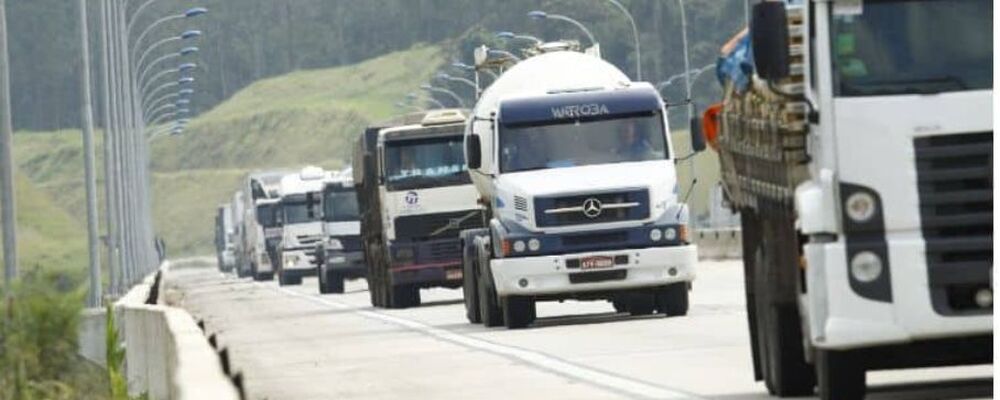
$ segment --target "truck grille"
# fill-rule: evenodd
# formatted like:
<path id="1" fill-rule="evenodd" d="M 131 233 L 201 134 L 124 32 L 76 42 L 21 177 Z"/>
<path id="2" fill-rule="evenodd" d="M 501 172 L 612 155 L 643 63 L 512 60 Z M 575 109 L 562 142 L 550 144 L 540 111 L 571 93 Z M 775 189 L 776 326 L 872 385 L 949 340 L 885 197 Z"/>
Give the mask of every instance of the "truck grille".
<path id="1" fill-rule="evenodd" d="M 935 310 L 943 315 L 990 313 L 992 308 L 982 309 L 975 305 L 974 296 L 978 290 L 990 287 L 990 270 L 992 266 L 992 236 L 993 228 L 992 189 L 992 132 L 934 136 L 914 139 L 922 229 L 925 241 L 932 300 Z"/>
<path id="2" fill-rule="evenodd" d="M 397 217 L 394 221 L 397 241 L 402 239 L 416 241 L 432 239 L 457 237 L 460 231 L 468 229 L 482 228 L 482 210 L 464 210 L 463 211 L 417 215 Z"/>
<path id="3" fill-rule="evenodd" d="M 324 237 L 320 235 L 302 235 L 296 237 L 297 241 L 301 246 L 305 246 L 314 245 L 319 243 L 323 241 Z"/>
<path id="4" fill-rule="evenodd" d="M 647 189 L 587 194 L 556 197 L 540 197 L 535 199 L 535 208 L 536 226 L 541 227 L 552 227 L 639 220 L 648 218 L 650 213 L 649 206 L 649 193 Z M 585 209 L 593 199 L 599 203 L 600 211 L 596 216 L 587 214 Z"/>

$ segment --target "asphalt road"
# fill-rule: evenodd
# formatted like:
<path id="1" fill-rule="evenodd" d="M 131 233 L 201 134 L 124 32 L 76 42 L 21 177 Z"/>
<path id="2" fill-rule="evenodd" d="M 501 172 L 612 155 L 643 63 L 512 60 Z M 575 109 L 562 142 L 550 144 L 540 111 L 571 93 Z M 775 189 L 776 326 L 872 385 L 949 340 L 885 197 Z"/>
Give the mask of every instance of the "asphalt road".
<path id="1" fill-rule="evenodd" d="M 216 333 L 222 346 L 229 347 L 234 368 L 243 372 L 250 399 L 522 399 L 611 399 L 620 398 L 744 400 L 769 398 L 763 385 L 753 381 L 743 300 L 741 265 L 736 262 L 701 262 L 694 287 L 690 312 L 685 318 L 635 317 L 615 313 L 608 302 L 540 303 L 537 322 L 528 329 L 511 331 L 466 323 L 460 290 L 436 289 L 422 291 L 424 306 L 405 310 L 372 309 L 364 280 L 348 282 L 346 295 L 318 295 L 315 279 L 306 279 L 302 286 L 278 287 L 276 282 L 257 283 L 218 273 L 210 263 L 172 272 L 167 282 L 167 299 L 205 321 L 207 331 Z M 992 365 L 868 373 L 870 399 L 924 400 L 992 398 Z"/>

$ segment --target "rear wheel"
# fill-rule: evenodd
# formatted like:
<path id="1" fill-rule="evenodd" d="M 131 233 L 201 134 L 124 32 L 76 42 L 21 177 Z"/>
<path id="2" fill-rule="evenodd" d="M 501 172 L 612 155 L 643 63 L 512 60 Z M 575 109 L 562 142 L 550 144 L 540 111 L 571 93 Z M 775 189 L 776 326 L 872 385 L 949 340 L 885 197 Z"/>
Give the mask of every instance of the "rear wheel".
<path id="1" fill-rule="evenodd" d="M 259 281 L 269 281 L 274 279 L 274 273 L 272 272 L 259 272 L 254 276 L 254 280 Z"/>
<path id="2" fill-rule="evenodd" d="M 629 300 L 628 311 L 632 316 L 641 316 L 653 314 L 656 306 L 653 294 L 644 291 L 642 292 L 633 293 L 628 296 Z"/>
<path id="3" fill-rule="evenodd" d="M 278 273 L 279 286 L 300 285 L 302 282 L 302 277 L 292 275 L 285 271 L 283 271 Z"/>
<path id="4" fill-rule="evenodd" d="M 856 360 L 855 353 L 836 351 L 816 350 L 816 373 L 818 380 L 818 390 L 821 400 L 863 400 L 866 389 L 866 371 L 862 363 Z"/>
<path id="5" fill-rule="evenodd" d="M 535 320 L 536 314 L 535 303 L 533 299 L 529 297 L 519 296 L 508 296 L 502 300 L 502 305 L 504 324 L 508 329 L 516 329 L 523 328 L 529 325 Z"/>
<path id="6" fill-rule="evenodd" d="M 787 289 L 788 285 L 796 287 L 798 260 L 798 246 L 792 221 L 786 216 L 782 218 L 774 217 L 762 221 L 760 237 L 770 240 L 758 240 L 752 275 L 755 290 L 754 299 L 756 326 L 758 330 L 757 339 L 761 368 L 765 382 L 771 394 L 781 396 L 812 395 L 816 382 L 814 370 L 805 360 L 801 322 L 795 300 L 784 300 L 779 293 Z M 789 279 L 793 282 L 783 282 Z"/>
<path id="7" fill-rule="evenodd" d="M 624 313 L 629 311 L 627 301 L 623 299 L 616 295 L 611 301 L 614 308 L 616 312 L 620 313 Z"/>
<path id="8" fill-rule="evenodd" d="M 504 323 L 503 318 L 502 311 L 497 303 L 497 295 L 489 273 L 489 255 L 482 238 L 477 238 L 476 242 L 478 275 L 478 291 L 480 314 L 482 323 L 487 327 L 496 327 Z"/>
<path id="9" fill-rule="evenodd" d="M 421 302 L 419 288 L 411 285 L 395 285 L 387 288 L 390 294 L 388 307 L 390 308 L 399 309 L 419 306 Z"/>
<path id="10" fill-rule="evenodd" d="M 474 242 L 475 235 L 463 235 L 463 256 L 462 260 L 463 264 L 463 295 L 467 318 L 470 323 L 478 323 L 482 322 L 479 307 L 478 282 L 478 274 L 476 266 L 476 253 Z"/>
<path id="11" fill-rule="evenodd" d="M 687 314 L 689 307 L 689 291 L 687 282 L 680 282 L 671 284 L 657 290 L 655 294 L 656 307 L 658 312 L 670 316 L 683 316 Z"/>

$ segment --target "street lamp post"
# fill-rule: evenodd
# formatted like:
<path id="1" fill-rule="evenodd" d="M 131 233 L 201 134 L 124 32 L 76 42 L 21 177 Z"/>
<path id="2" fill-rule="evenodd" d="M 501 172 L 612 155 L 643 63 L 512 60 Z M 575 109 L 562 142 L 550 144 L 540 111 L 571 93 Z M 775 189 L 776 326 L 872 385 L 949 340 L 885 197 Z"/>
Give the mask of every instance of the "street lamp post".
<path id="1" fill-rule="evenodd" d="M 429 84 L 425 84 L 420 87 L 422 89 L 429 92 L 435 92 L 444 94 L 449 96 L 453 98 L 457 103 L 459 107 L 464 108 L 466 107 L 465 103 L 460 96 L 456 93 L 450 90 L 443 88 L 433 86 Z"/>
<path id="2" fill-rule="evenodd" d="M 81 117 L 85 180 L 87 227 L 90 283 L 87 300 L 87 306 L 93 308 L 100 307 L 102 294 L 101 284 L 100 261 L 98 242 L 98 221 L 97 188 L 95 168 L 95 153 L 93 138 L 93 125 L 90 60 L 89 32 L 86 0 L 79 0 L 79 24 L 81 43 L 81 65 L 80 69 L 81 81 Z"/>
<path id="3" fill-rule="evenodd" d="M 406 95 L 407 100 L 411 101 L 421 100 L 428 101 L 432 103 L 439 108 L 449 108 L 433 97 L 426 95 L 421 96 L 421 95 L 415 92 L 412 92 Z"/>
<path id="4" fill-rule="evenodd" d="M 10 288 L 17 276 L 17 264 L 18 260 L 14 187 L 13 177 L 12 132 L 10 96 L 9 64 L 5 4 L 5 0 L 0 0 L 0 216 L 2 223 L 5 275 L 5 285 Z"/>
<path id="5" fill-rule="evenodd" d="M 592 45 L 597 45 L 598 43 L 594 36 L 588 28 L 578 21 L 565 15 L 555 14 L 551 14 L 541 11 L 536 10 L 528 13 L 528 16 L 537 20 L 543 20 L 548 19 L 564 21 L 574 25 L 584 32 L 591 44 Z"/>
<path id="6" fill-rule="evenodd" d="M 513 40 L 518 40 L 529 41 L 536 45 L 540 45 L 544 43 L 542 40 L 534 36 L 521 34 L 516 34 L 512 32 L 506 31 L 498 32 L 494 36 L 500 39 Z"/>
<path id="7" fill-rule="evenodd" d="M 455 77 L 445 73 L 440 73 L 436 75 L 436 79 L 447 82 L 458 82 L 466 85 L 472 88 L 474 92 L 476 98 L 478 99 L 481 93 L 480 87 L 474 82 L 468 79 L 459 77 Z"/>
<path id="8" fill-rule="evenodd" d="M 640 38 L 636 23 L 634 18 L 627 8 L 617 0 L 606 0 L 615 6 L 624 13 L 630 24 L 633 32 L 635 50 L 636 52 L 636 75 L 637 81 L 642 81 L 642 71 Z"/>

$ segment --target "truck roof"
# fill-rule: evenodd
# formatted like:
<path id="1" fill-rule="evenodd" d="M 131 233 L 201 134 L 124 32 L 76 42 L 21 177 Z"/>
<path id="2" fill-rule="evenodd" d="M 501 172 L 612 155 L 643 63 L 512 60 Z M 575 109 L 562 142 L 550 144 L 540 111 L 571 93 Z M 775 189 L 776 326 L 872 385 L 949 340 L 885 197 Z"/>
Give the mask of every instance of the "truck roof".
<path id="1" fill-rule="evenodd" d="M 457 126 L 464 127 L 467 120 L 467 114 L 465 110 L 455 109 L 445 109 L 443 110 L 434 110 L 425 114 L 419 123 L 413 123 L 389 127 L 385 128 L 380 131 L 380 136 L 390 140 L 397 139 L 413 139 L 439 135 L 453 133 L 453 128 Z"/>
<path id="2" fill-rule="evenodd" d="M 280 191 L 282 197 L 311 192 L 318 192 L 322 190 L 326 182 L 330 181 L 330 176 L 321 168 L 312 166 L 308 166 L 296 173 L 289 174 L 282 177 L 280 184 Z"/>
<path id="3" fill-rule="evenodd" d="M 498 119 L 503 125 L 535 124 L 549 122 L 556 122 L 564 120 L 599 119 L 605 116 L 633 114 L 660 110 L 662 106 L 661 97 L 649 83 L 637 83 L 633 86 L 606 90 L 602 88 L 585 89 L 563 92 L 551 92 L 545 95 L 517 95 L 506 98 L 500 105 Z"/>

